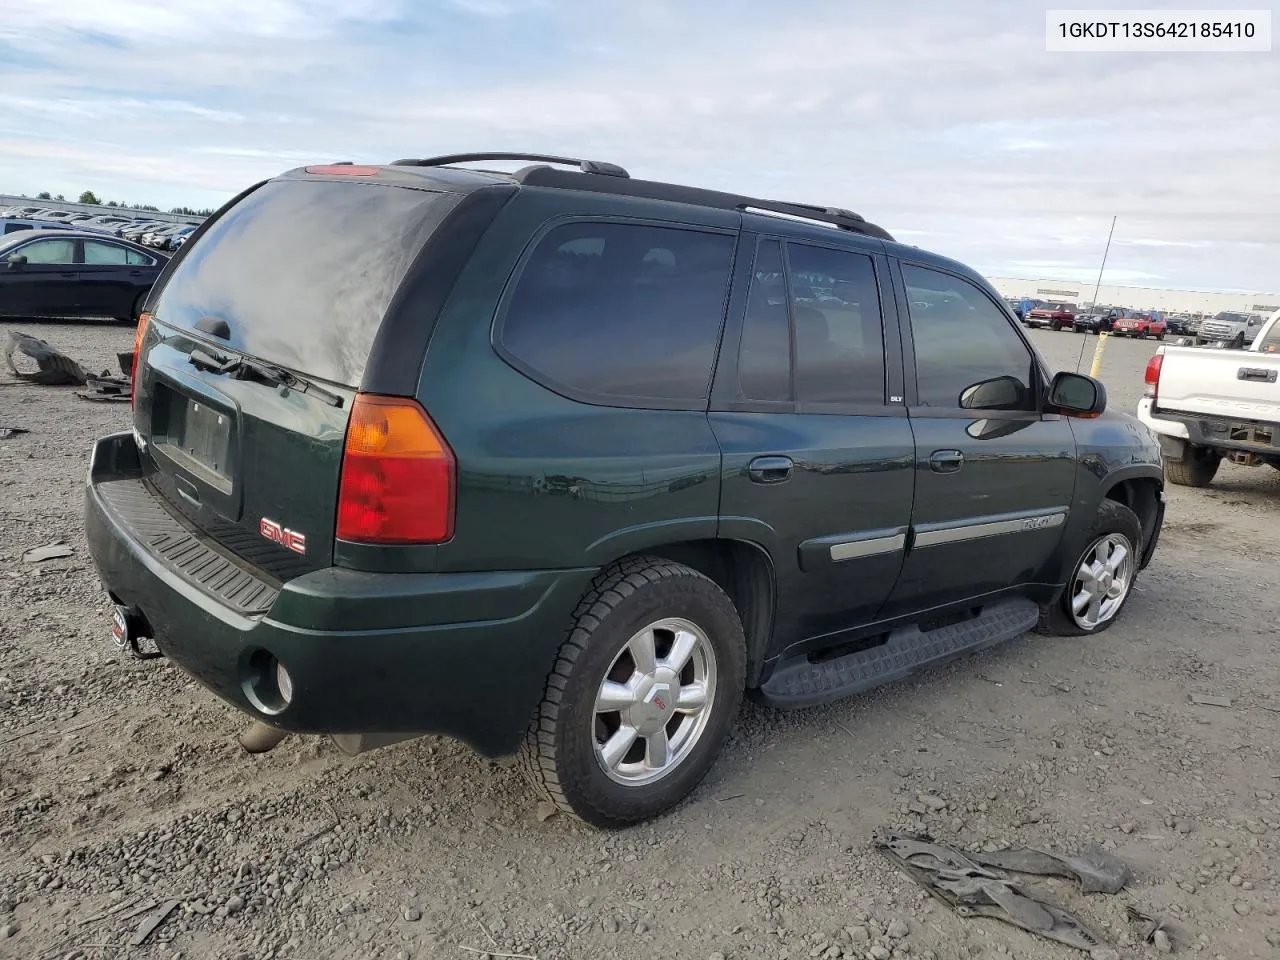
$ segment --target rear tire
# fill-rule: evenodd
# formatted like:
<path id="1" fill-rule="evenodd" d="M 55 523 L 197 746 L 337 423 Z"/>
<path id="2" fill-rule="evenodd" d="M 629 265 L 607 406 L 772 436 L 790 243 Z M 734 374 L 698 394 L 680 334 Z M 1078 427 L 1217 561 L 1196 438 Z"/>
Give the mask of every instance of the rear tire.
<path id="1" fill-rule="evenodd" d="M 1062 595 L 1057 601 L 1042 609 L 1036 632 L 1054 636 L 1081 636 L 1099 633 L 1109 628 L 1119 617 L 1130 596 L 1139 571 L 1140 557 L 1144 542 L 1141 524 L 1136 514 L 1124 505 L 1109 499 L 1103 501 L 1087 534 L 1085 545 L 1075 562 Z"/>
<path id="2" fill-rule="evenodd" d="M 1222 455 L 1214 451 L 1187 445 L 1182 461 L 1166 460 L 1165 465 L 1165 474 L 1169 481 L 1178 485 L 1196 487 L 1206 487 L 1212 482 L 1221 464 Z"/>
<path id="3" fill-rule="evenodd" d="M 523 750 L 524 767 L 536 790 L 559 809 L 599 828 L 616 828 L 657 817 L 683 801 L 711 769 L 736 718 L 744 692 L 746 668 L 745 638 L 736 608 L 718 584 L 687 566 L 651 557 L 635 557 L 603 570 L 578 606 L 570 633 L 562 646 Z"/>
<path id="4" fill-rule="evenodd" d="M 132 308 L 130 317 L 125 317 L 117 318 L 118 322 L 122 324 L 136 324 L 145 304 L 149 291 L 144 291 L 135 298 Z"/>

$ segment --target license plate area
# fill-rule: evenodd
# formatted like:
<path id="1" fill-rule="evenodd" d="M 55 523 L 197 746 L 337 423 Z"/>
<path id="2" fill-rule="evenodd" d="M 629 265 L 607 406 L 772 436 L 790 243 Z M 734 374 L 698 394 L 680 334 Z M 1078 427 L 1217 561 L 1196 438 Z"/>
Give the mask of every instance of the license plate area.
<path id="1" fill-rule="evenodd" d="M 233 489 L 234 464 L 233 460 L 235 424 L 234 415 L 228 410 L 182 393 L 163 382 L 156 382 L 154 391 L 150 442 L 171 461 L 197 479 L 225 496 L 229 496 Z"/>

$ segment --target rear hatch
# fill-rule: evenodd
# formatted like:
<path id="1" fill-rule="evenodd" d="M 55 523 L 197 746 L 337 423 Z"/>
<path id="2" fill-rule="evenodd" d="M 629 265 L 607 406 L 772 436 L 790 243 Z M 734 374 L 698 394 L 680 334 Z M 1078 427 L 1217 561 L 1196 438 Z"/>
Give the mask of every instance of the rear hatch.
<path id="1" fill-rule="evenodd" d="M 338 490 L 347 421 L 379 327 L 414 258 L 459 199 L 459 195 L 375 181 L 305 176 L 271 181 L 252 192 L 218 218 L 194 244 L 188 244 L 150 305 L 152 315 L 141 347 L 134 426 L 153 471 L 149 481 L 154 493 L 203 533 L 262 572 L 281 581 L 332 564 Z"/>

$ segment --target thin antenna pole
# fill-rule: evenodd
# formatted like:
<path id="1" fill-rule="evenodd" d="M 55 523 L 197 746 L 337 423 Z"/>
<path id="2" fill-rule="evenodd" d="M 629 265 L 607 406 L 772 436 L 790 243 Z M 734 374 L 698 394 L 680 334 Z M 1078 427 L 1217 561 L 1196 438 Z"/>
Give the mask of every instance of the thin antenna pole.
<path id="1" fill-rule="evenodd" d="M 1093 301 L 1092 308 L 1096 309 L 1098 294 L 1099 294 L 1101 281 L 1109 253 L 1109 249 L 1116 224 L 1116 216 L 1113 216 L 1113 220 L 1109 231 L 1107 240 L 1095 290 Z"/>
<path id="2" fill-rule="evenodd" d="M 1114 214 L 1113 219 L 1108 235 L 1095 289 L 1094 296 L 1090 305 L 1090 310 L 1096 313 L 1098 306 L 1097 301 L 1100 290 L 1101 281 L 1107 260 L 1117 218 Z M 1078 358 L 1076 372 L 1078 373 L 1083 360 L 1084 346 L 1084 339 L 1083 337 Z M 1098 347 L 1101 348 L 1101 340 Z"/>

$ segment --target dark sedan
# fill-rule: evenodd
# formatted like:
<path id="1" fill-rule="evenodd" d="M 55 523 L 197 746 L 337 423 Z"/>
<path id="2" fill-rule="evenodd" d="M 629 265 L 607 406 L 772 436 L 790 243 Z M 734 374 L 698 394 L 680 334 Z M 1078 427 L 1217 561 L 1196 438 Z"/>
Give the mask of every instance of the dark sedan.
<path id="1" fill-rule="evenodd" d="M 0 316 L 25 318 L 44 317 L 108 317 L 126 321 L 136 320 L 147 294 L 167 260 L 163 255 L 124 240 L 90 232 L 61 230 L 31 230 L 0 239 Z"/>

